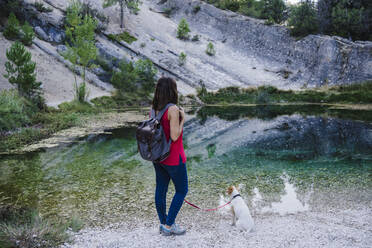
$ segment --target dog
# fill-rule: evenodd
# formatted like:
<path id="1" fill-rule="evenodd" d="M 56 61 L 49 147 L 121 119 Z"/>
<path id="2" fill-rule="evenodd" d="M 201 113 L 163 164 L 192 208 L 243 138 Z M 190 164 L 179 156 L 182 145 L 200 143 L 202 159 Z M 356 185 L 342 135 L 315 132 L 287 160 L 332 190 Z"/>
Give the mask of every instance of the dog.
<path id="1" fill-rule="evenodd" d="M 231 198 L 231 208 L 233 216 L 233 220 L 232 225 L 243 231 L 247 231 L 247 232 L 251 231 L 254 227 L 254 222 L 248 207 L 241 196 L 240 195 L 236 187 L 234 186 L 230 186 L 227 191 L 228 194 Z"/>

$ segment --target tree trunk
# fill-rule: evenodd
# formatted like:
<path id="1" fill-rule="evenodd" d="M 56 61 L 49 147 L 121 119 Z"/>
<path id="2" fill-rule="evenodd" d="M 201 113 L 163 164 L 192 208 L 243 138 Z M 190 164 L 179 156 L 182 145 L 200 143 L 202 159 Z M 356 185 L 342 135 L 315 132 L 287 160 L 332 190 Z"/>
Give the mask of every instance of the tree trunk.
<path id="1" fill-rule="evenodd" d="M 120 26 L 123 30 L 124 25 L 123 24 L 124 8 L 124 0 L 121 0 L 120 3 Z"/>

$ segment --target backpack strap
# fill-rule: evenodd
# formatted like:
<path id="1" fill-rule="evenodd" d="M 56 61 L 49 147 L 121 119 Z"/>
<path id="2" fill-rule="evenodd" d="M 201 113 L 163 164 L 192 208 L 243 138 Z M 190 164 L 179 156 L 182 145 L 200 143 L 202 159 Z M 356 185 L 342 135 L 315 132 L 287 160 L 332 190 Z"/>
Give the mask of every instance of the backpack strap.
<path id="1" fill-rule="evenodd" d="M 152 118 L 156 117 L 154 118 L 156 119 L 160 122 L 161 119 L 166 110 L 171 106 L 176 105 L 173 103 L 169 103 L 160 111 L 159 112 L 157 116 L 155 116 L 155 111 L 154 109 L 151 109 L 151 118 Z"/>

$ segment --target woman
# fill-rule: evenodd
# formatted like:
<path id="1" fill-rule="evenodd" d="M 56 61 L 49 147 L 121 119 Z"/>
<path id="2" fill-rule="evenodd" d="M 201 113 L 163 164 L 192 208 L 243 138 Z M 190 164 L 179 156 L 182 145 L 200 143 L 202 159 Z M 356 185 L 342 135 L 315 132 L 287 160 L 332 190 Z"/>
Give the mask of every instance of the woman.
<path id="1" fill-rule="evenodd" d="M 182 205 L 188 190 L 188 181 L 186 167 L 186 157 L 183 146 L 182 140 L 185 117 L 183 109 L 174 105 L 169 107 L 162 117 L 161 122 L 167 140 L 172 139 L 169 156 L 164 160 L 159 163 L 153 163 L 156 174 L 156 184 L 155 199 L 156 207 L 160 222 L 159 230 L 162 235 L 182 235 L 187 231 L 175 223 L 176 217 Z M 174 79 L 166 77 L 161 77 L 157 83 L 152 105 L 156 115 L 161 110 L 169 103 L 178 104 L 178 95 L 176 83 Z M 172 179 L 176 191 L 167 214 L 166 213 L 166 196 L 170 179 Z"/>

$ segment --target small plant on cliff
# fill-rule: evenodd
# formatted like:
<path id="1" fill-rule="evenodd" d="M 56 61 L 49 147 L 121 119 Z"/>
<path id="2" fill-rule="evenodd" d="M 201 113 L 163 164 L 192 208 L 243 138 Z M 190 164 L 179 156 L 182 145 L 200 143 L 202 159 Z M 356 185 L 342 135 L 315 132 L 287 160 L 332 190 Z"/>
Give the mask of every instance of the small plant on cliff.
<path id="1" fill-rule="evenodd" d="M 75 98 L 80 102 L 85 102 L 88 95 L 86 85 L 86 73 L 87 69 L 95 67 L 92 61 L 96 60 L 97 54 L 97 49 L 95 45 L 95 30 L 97 25 L 97 21 L 92 18 L 88 15 L 81 19 L 79 13 L 81 5 L 79 1 L 74 1 L 70 7 L 66 17 L 66 21 L 68 25 L 66 27 L 66 35 L 68 42 L 66 43 L 67 49 L 66 53 L 64 54 L 65 58 L 69 60 L 72 64 L 75 80 L 74 89 L 75 87 Z M 83 82 L 78 86 L 76 74 L 78 69 L 78 65 L 81 65 L 82 69 Z"/>
<path id="2" fill-rule="evenodd" d="M 200 5 L 196 5 L 195 7 L 194 5 L 193 12 L 195 14 L 200 11 L 201 8 Z"/>
<path id="3" fill-rule="evenodd" d="M 16 85 L 18 91 L 20 95 L 25 97 L 29 99 L 36 104 L 39 108 L 43 107 L 44 101 L 42 95 L 41 82 L 36 81 L 36 72 L 35 74 L 36 63 L 31 60 L 31 53 L 26 50 L 22 43 L 17 41 L 10 46 L 10 50 L 7 49 L 6 56 L 8 60 L 5 64 L 5 68 L 7 73 L 4 76 L 8 79 L 11 84 Z"/>
<path id="4" fill-rule="evenodd" d="M 207 46 L 206 53 L 210 56 L 214 56 L 216 52 L 214 48 L 214 46 L 210 41 Z"/>
<path id="5" fill-rule="evenodd" d="M 38 1 L 34 3 L 35 8 L 40 12 L 51 12 L 54 10 L 52 9 L 44 6 L 43 2 Z"/>
<path id="6" fill-rule="evenodd" d="M 14 40 L 19 38 L 20 34 L 20 24 L 14 13 L 13 12 L 9 15 L 7 24 L 3 33 L 4 37 L 10 40 Z"/>
<path id="7" fill-rule="evenodd" d="M 178 26 L 177 33 L 177 38 L 182 39 L 188 39 L 189 37 L 189 32 L 191 31 L 187 22 L 185 18 L 182 18 Z"/>
<path id="8" fill-rule="evenodd" d="M 181 52 L 179 56 L 179 65 L 182 66 L 186 63 L 186 61 L 187 55 L 183 52 Z"/>
<path id="9" fill-rule="evenodd" d="M 33 30 L 33 29 L 28 22 L 24 22 L 26 23 L 21 27 L 21 32 L 20 37 L 21 37 L 20 39 L 23 44 L 27 46 L 31 46 L 33 42 L 34 36 L 35 38 L 35 34 Z"/>

